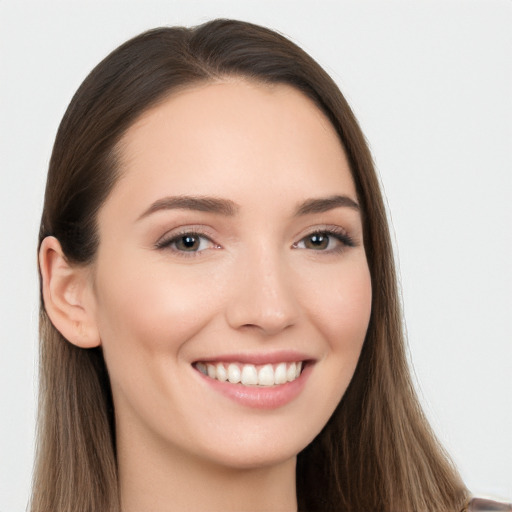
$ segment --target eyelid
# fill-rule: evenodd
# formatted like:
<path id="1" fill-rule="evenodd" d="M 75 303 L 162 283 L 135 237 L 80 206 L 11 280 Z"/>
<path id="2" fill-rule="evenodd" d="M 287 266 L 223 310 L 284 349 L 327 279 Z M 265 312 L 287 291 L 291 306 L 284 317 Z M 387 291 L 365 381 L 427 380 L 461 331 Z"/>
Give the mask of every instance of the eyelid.
<path id="1" fill-rule="evenodd" d="M 195 256 L 204 251 L 205 249 L 198 251 L 180 251 L 176 249 L 172 249 L 171 246 L 173 242 L 186 235 L 194 235 L 201 238 L 206 239 L 216 248 L 220 248 L 220 245 L 215 242 L 211 234 L 201 226 L 181 226 L 166 233 L 155 242 L 154 247 L 157 249 L 168 249 L 185 257 Z"/>
<path id="2" fill-rule="evenodd" d="M 320 225 L 312 228 L 308 229 L 306 233 L 300 235 L 300 239 L 291 246 L 294 248 L 299 249 L 298 244 L 304 241 L 308 237 L 317 234 L 322 234 L 333 237 L 339 241 L 342 245 L 342 247 L 328 250 L 319 250 L 314 252 L 321 252 L 330 253 L 343 250 L 348 247 L 357 247 L 358 243 L 349 233 L 345 228 L 337 225 Z"/>
<path id="3" fill-rule="evenodd" d="M 161 250 L 166 249 L 185 257 L 198 256 L 207 249 L 196 251 L 183 251 L 176 249 L 172 249 L 170 246 L 181 237 L 188 235 L 194 235 L 207 240 L 216 248 L 222 248 L 214 239 L 209 229 L 202 226 L 187 225 L 175 228 L 167 232 L 156 241 L 154 245 L 155 249 Z M 292 249 L 302 249 L 297 246 L 307 237 L 317 234 L 323 234 L 335 238 L 341 245 L 341 247 L 330 249 L 319 250 L 314 252 L 319 252 L 330 253 L 343 251 L 345 248 L 358 246 L 359 242 L 344 228 L 338 225 L 319 225 L 309 228 L 302 233 L 297 241 L 292 244 Z"/>

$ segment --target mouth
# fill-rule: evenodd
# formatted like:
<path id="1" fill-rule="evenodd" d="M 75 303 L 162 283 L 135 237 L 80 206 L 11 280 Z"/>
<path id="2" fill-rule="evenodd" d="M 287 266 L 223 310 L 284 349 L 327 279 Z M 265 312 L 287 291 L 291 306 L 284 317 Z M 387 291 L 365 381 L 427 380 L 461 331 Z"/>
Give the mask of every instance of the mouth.
<path id="1" fill-rule="evenodd" d="M 285 406 L 298 398 L 308 381 L 317 360 L 296 352 L 285 351 L 271 353 L 233 354 L 219 355 L 215 358 L 199 359 L 192 363 L 192 368 L 206 387 L 222 395 L 244 407 L 271 410 Z"/>
<path id="2" fill-rule="evenodd" d="M 217 381 L 249 387 L 260 387 L 269 388 L 283 385 L 297 380 L 309 361 L 280 362 L 272 364 L 245 364 L 240 362 L 204 361 L 199 361 L 192 364 L 196 370 L 209 378 Z"/>

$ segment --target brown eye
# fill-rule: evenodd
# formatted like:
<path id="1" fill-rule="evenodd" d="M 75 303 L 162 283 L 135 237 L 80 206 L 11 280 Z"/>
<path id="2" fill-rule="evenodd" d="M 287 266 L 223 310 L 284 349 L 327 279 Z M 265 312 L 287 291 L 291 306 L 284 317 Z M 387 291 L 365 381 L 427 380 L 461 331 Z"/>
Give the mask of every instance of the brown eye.
<path id="1" fill-rule="evenodd" d="M 200 246 L 200 237 L 196 235 L 191 234 L 187 234 L 178 238 L 174 241 L 175 246 L 177 250 L 190 252 L 197 251 Z"/>
<path id="2" fill-rule="evenodd" d="M 332 229 L 330 230 L 313 232 L 303 238 L 292 246 L 297 249 L 306 249 L 319 252 L 330 253 L 341 252 L 347 248 L 355 246 L 354 240 L 343 230 L 339 229 Z"/>
<path id="3" fill-rule="evenodd" d="M 310 235 L 304 239 L 304 245 L 307 249 L 320 250 L 325 250 L 329 245 L 329 235 L 322 233 L 315 233 Z"/>
<path id="4" fill-rule="evenodd" d="M 169 249 L 176 253 L 188 253 L 191 255 L 202 252 L 207 249 L 215 248 L 219 248 L 208 236 L 193 232 L 188 232 L 173 236 L 169 238 L 165 238 L 156 244 L 156 248 L 161 249 Z"/>

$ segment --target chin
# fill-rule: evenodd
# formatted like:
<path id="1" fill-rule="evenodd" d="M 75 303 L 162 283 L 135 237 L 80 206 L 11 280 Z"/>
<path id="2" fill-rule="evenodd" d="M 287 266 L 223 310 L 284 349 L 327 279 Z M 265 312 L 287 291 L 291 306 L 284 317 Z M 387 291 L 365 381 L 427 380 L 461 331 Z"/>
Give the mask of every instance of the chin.
<path id="1" fill-rule="evenodd" d="M 323 423 L 316 425 L 302 425 L 302 428 L 296 428 L 299 423 L 296 419 L 292 425 L 267 425 L 254 423 L 252 430 L 240 428 L 229 431 L 229 438 L 223 437 L 210 437 L 208 443 L 199 455 L 207 459 L 212 463 L 232 469 L 247 470 L 276 466 L 295 461 L 296 457 L 316 436 L 322 427 Z"/>
<path id="2" fill-rule="evenodd" d="M 211 455 L 210 461 L 215 464 L 228 470 L 247 471 L 279 466 L 284 464 L 295 463 L 296 457 L 300 450 L 295 449 L 291 450 L 283 450 L 282 445 L 276 450 L 267 446 L 263 447 L 260 446 L 253 449 L 250 447 L 234 452 Z"/>

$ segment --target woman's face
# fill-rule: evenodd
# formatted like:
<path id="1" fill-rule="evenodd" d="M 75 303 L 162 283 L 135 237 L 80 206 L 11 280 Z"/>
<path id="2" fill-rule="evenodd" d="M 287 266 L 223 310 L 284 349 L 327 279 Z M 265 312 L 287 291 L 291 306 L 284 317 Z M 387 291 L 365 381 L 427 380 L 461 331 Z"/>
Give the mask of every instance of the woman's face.
<path id="1" fill-rule="evenodd" d="M 267 86 L 239 80 L 196 86 L 175 94 L 145 114 L 130 128 L 120 143 L 122 175 L 98 215 L 100 243 L 92 274 L 93 309 L 113 390 L 119 451 L 130 449 L 176 454 L 229 467 L 254 467 L 292 460 L 322 429 L 342 397 L 352 377 L 366 333 L 371 307 L 371 283 L 364 249 L 361 214 L 345 153 L 333 128 L 322 112 L 308 98 L 287 85 Z"/>

